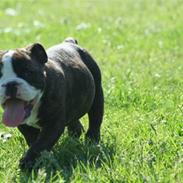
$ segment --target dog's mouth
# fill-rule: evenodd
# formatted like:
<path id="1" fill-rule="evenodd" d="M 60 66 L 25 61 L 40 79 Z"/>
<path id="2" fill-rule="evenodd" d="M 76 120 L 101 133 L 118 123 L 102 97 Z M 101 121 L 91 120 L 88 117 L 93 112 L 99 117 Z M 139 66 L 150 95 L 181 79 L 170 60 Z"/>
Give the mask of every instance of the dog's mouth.
<path id="1" fill-rule="evenodd" d="M 34 100 L 28 101 L 30 102 L 15 98 L 9 98 L 11 99 L 7 99 L 2 105 L 4 112 L 2 117 L 2 121 L 6 126 L 11 127 L 16 127 L 21 124 L 24 120 L 26 118 L 31 115 L 31 111 L 34 105 Z"/>

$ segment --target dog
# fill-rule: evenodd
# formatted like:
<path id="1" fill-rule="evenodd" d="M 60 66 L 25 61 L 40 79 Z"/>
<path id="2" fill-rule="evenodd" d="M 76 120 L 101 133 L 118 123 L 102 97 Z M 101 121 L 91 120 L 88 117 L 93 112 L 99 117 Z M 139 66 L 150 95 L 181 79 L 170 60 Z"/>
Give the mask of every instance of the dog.
<path id="1" fill-rule="evenodd" d="M 67 127 L 69 135 L 79 138 L 83 130 L 83 126 L 80 122 L 80 118 L 86 114 L 88 114 L 89 122 L 86 138 L 97 143 L 99 142 L 100 136 L 100 131 L 104 110 L 104 100 L 101 79 L 101 72 L 96 62 L 88 52 L 79 46 L 77 41 L 73 38 L 67 38 L 61 43 L 56 45 L 46 50 L 40 43 L 35 43 L 26 47 L 13 50 L 4 51 L 0 51 L 0 102 L 3 109 L 2 120 L 3 124 L 9 127 L 17 127 L 24 137 L 29 147 L 29 149 L 21 159 L 19 165 L 21 169 L 33 167 L 36 158 L 45 150 L 49 151 L 54 145 L 56 143 L 66 127 Z"/>

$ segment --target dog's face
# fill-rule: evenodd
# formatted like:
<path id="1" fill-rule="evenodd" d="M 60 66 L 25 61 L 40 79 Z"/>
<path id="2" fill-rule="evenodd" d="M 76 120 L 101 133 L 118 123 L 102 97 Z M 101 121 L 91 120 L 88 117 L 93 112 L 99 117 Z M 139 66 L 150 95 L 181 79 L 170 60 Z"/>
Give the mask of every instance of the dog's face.
<path id="1" fill-rule="evenodd" d="M 2 50 L 0 53 L 0 103 L 3 107 L 4 111 L 2 119 L 3 123 L 7 126 L 14 127 L 22 124 L 25 119 L 29 117 L 33 108 L 39 101 L 42 95 L 45 85 L 45 80 L 44 65 L 47 60 L 47 55 L 43 47 L 39 44 L 34 44 L 24 49 L 20 49 L 3 52 Z"/>

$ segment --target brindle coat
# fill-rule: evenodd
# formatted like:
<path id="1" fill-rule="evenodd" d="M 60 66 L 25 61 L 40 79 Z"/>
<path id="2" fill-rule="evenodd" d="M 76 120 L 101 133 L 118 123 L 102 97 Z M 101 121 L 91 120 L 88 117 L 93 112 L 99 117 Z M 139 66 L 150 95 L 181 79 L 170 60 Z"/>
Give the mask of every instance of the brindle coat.
<path id="1" fill-rule="evenodd" d="M 94 60 L 87 51 L 78 46 L 76 40 L 72 39 L 67 39 L 61 44 L 49 48 L 46 53 L 43 47 L 39 44 L 34 44 L 26 50 L 30 50 L 31 58 L 35 59 L 39 58 L 39 64 L 28 67 L 32 69 L 32 76 L 24 76 L 22 72 L 24 72 L 23 66 L 19 65 L 14 66 L 16 73 L 23 77 L 36 87 L 41 88 L 44 92 L 40 102 L 41 102 L 38 114 L 38 120 L 39 129 L 25 125 L 20 125 L 18 128 L 25 138 L 29 146 L 29 148 L 27 152 L 20 162 L 20 167 L 23 168 L 31 166 L 36 157 L 44 150 L 50 150 L 64 131 L 64 130 L 67 125 L 69 134 L 78 137 L 81 135 L 82 130 L 82 126 L 79 119 L 88 112 L 89 120 L 89 127 L 85 136 L 97 142 L 98 142 L 100 137 L 100 128 L 103 116 L 104 101 L 101 80 L 101 74 L 99 68 Z M 34 75 L 34 69 L 42 70 L 41 72 Z M 21 54 L 14 59 L 18 60 L 22 55 L 22 50 Z M 23 59 L 25 59 L 23 55 Z"/>

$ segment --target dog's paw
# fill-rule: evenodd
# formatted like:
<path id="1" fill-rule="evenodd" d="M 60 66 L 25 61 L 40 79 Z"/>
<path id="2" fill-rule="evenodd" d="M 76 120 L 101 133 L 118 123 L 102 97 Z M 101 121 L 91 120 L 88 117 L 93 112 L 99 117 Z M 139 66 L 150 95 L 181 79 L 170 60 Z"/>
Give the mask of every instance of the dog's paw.
<path id="1" fill-rule="evenodd" d="M 33 161 L 29 161 L 28 159 L 24 158 L 22 158 L 19 163 L 19 168 L 22 170 L 31 170 L 33 167 Z"/>
<path id="2" fill-rule="evenodd" d="M 95 143 L 98 144 L 100 140 L 100 132 L 97 132 L 88 130 L 85 136 L 85 137 L 87 141 L 87 142 L 91 143 Z"/>
<path id="3" fill-rule="evenodd" d="M 28 155 L 25 155 L 21 160 L 20 158 L 19 164 L 19 168 L 22 170 L 32 170 L 33 167 L 35 162 L 35 157 L 33 154 L 32 156 L 27 154 Z"/>

